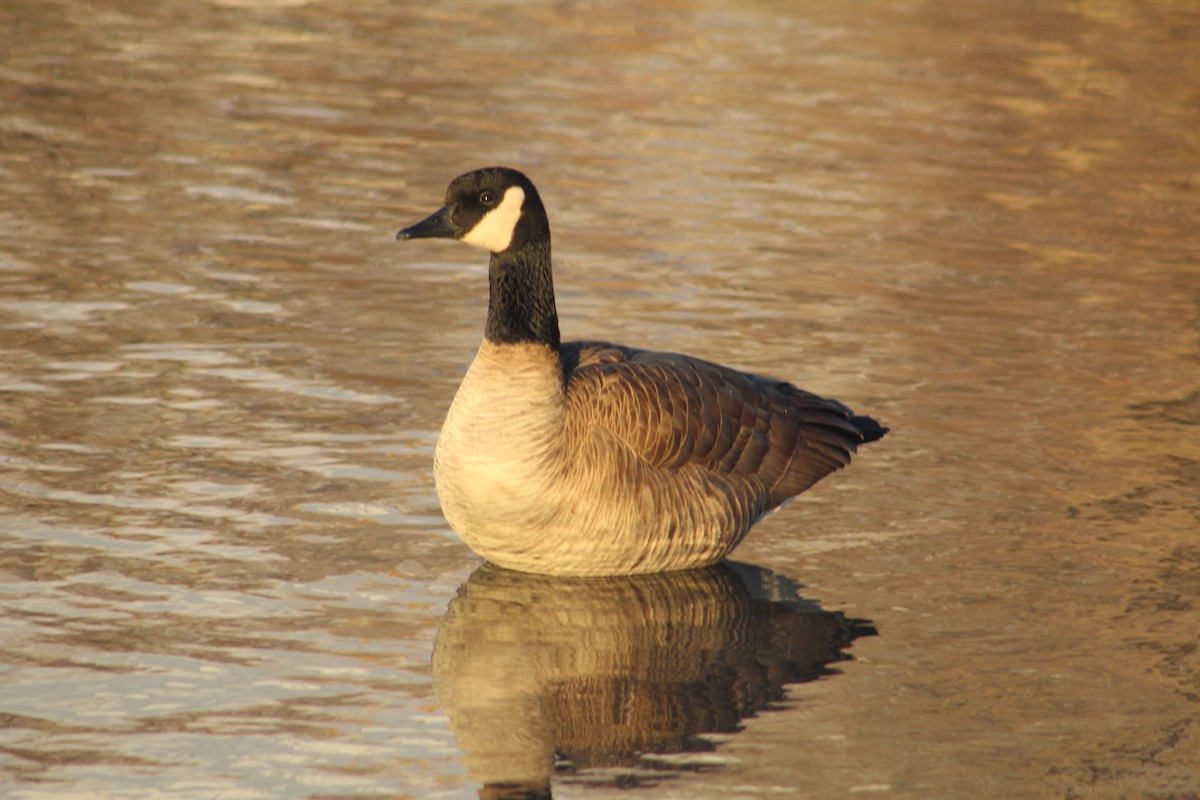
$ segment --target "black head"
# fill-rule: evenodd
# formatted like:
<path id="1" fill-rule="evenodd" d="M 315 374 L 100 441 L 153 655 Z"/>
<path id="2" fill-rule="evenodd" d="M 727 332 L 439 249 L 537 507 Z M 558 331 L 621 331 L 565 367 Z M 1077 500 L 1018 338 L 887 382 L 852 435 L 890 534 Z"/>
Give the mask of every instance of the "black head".
<path id="1" fill-rule="evenodd" d="M 526 176 L 515 170 L 503 167 L 489 167 L 467 173 L 453 180 L 447 188 L 444 207 L 423 221 L 398 232 L 397 239 L 404 240 L 423 238 L 451 238 L 498 253 L 536 243 L 548 242 L 550 234 L 546 213 L 535 188 Z"/>

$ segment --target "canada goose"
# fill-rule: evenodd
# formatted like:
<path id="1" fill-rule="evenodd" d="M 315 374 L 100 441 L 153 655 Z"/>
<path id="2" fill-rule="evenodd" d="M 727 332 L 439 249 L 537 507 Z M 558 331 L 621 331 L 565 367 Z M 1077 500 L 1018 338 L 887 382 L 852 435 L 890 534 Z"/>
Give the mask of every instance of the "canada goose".
<path id="1" fill-rule="evenodd" d="M 441 210 L 397 234 L 397 239 L 451 238 L 488 250 L 490 297 L 484 339 L 453 400 L 436 446 L 434 473 L 440 503 L 448 523 L 476 553 L 504 568 L 555 575 L 615 575 L 669 571 L 707 566 L 725 557 L 762 516 L 849 462 L 858 445 L 880 438 L 887 430 L 869 417 L 854 416 L 848 408 L 774 379 L 749 374 L 683 355 L 642 350 L 600 342 L 561 343 L 552 280 L 550 229 L 537 189 L 524 174 L 509 168 L 491 167 L 464 174 L 450 183 Z"/>

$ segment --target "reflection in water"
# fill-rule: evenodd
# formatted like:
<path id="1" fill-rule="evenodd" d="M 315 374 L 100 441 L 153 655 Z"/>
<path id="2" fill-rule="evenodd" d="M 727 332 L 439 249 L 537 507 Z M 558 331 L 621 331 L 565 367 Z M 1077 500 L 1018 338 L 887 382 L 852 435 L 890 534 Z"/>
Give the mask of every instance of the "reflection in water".
<path id="1" fill-rule="evenodd" d="M 721 759 L 680 755 L 713 750 L 716 741 L 708 735 L 739 731 L 739 721 L 784 698 L 783 685 L 827 675 L 826 664 L 846 658 L 842 651 L 854 638 L 874 632 L 868 623 L 825 611 L 798 596 L 793 583 L 755 566 L 724 562 L 705 570 L 607 579 L 558 578 L 518 573 L 485 564 L 462 586 L 443 619 L 433 651 L 434 687 L 474 779 L 484 784 L 481 798 L 549 796 L 552 770 L 562 779 L 633 785 L 672 775 L 671 768 L 712 766 Z"/>
<path id="2" fill-rule="evenodd" d="M 278 0 L 0 0 L 0 793 L 6 800 L 474 797 L 446 720 L 433 704 L 429 654 L 447 599 L 477 563 L 443 522 L 429 471 L 439 426 L 477 340 L 487 293 L 479 263 L 454 247 L 412 258 L 397 252 L 394 222 L 420 212 L 448 172 L 498 162 L 526 168 L 556 208 L 557 297 L 571 336 L 636 341 L 798 380 L 815 390 L 859 399 L 894 425 L 894 443 L 760 527 L 738 554 L 800 579 L 848 613 L 867 608 L 889 635 L 855 644 L 856 676 L 797 688 L 805 702 L 738 739 L 739 767 L 671 783 L 677 797 L 952 798 L 1195 796 L 1200 766 L 1200 545 L 1200 124 L 1200 4 L 1187 0 L 822 2 L 335 0 L 286 5 Z M 507 687 L 552 684 L 531 666 Z M 555 591 L 558 615 L 574 601 Z"/>

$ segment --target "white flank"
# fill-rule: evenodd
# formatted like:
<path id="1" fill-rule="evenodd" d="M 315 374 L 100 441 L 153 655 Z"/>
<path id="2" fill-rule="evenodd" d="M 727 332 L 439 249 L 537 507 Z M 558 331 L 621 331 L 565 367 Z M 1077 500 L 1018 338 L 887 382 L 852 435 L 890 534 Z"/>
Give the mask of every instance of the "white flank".
<path id="1" fill-rule="evenodd" d="M 506 192 L 500 203 L 489 212 L 461 238 L 462 242 L 494 252 L 501 252 L 507 249 L 511 243 L 515 227 L 520 217 L 525 195 L 523 189 L 517 186 L 512 186 Z"/>

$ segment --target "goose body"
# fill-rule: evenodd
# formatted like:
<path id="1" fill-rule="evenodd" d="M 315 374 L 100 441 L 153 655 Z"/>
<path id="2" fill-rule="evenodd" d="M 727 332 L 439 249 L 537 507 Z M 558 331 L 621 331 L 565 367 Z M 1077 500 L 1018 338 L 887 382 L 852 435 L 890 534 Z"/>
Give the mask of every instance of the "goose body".
<path id="1" fill-rule="evenodd" d="M 448 523 L 475 552 L 498 565 L 522 571 L 561 575 L 620 575 L 703 567 L 724 558 L 762 516 L 849 462 L 858 445 L 881 437 L 887 431 L 873 420 L 783 382 L 738 371 L 684 355 L 635 349 L 601 342 L 560 342 L 553 290 L 548 219 L 535 187 L 521 172 L 495 166 L 458 177 L 448 187 L 444 207 L 424 221 L 399 232 L 397 239 L 453 238 L 490 250 L 490 301 L 484 339 L 453 400 L 437 444 L 434 471 L 439 499 Z"/>

